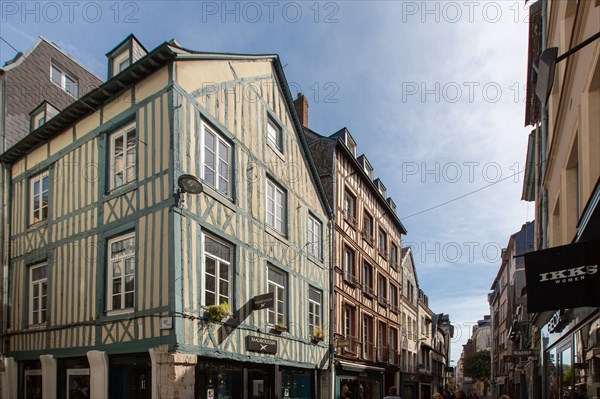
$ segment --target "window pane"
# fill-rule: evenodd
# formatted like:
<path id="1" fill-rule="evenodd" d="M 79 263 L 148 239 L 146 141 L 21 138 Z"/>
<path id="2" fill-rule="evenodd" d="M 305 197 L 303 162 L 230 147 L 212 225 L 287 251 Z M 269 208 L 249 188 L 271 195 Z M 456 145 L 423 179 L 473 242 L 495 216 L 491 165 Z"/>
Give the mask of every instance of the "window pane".
<path id="1" fill-rule="evenodd" d="M 51 78 L 54 83 L 58 85 L 62 86 L 61 77 L 61 72 L 56 67 L 52 66 L 51 69 Z"/>

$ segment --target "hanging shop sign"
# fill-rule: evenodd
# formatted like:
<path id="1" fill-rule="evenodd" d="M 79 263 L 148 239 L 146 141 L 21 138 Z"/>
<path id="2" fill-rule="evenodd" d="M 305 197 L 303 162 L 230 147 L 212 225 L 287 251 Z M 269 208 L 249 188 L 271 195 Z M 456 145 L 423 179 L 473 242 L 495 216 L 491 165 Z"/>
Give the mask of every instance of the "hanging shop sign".
<path id="1" fill-rule="evenodd" d="M 274 307 L 274 294 L 275 293 L 271 292 L 269 293 L 255 296 L 253 299 L 253 310 L 258 310 L 272 308 Z"/>
<path id="2" fill-rule="evenodd" d="M 600 285 L 600 240 L 590 240 L 528 253 L 525 254 L 525 264 L 527 291 L 527 308 L 530 313 L 565 309 L 589 306 L 600 306 L 600 296 L 597 289 Z"/>

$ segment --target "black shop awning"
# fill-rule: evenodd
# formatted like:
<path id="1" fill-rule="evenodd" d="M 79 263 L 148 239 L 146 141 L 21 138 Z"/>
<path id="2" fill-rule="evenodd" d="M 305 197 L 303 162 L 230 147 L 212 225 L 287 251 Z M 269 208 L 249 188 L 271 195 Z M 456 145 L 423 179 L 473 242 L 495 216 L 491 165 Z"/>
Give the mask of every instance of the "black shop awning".
<path id="1" fill-rule="evenodd" d="M 600 306 L 600 240 L 590 240 L 528 253 L 525 254 L 525 265 L 527 289 L 527 305 L 529 313 L 573 308 L 589 306 Z"/>

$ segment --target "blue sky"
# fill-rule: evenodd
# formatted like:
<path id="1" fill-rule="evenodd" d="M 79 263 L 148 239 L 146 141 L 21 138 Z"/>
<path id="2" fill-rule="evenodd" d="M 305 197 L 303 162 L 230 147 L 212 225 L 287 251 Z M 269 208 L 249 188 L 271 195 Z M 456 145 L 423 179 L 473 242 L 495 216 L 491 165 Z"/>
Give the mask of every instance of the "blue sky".
<path id="1" fill-rule="evenodd" d="M 359 153 L 365 153 L 398 206 L 398 214 L 409 232 L 403 243 L 413 246 L 420 285 L 429 297 L 432 311 L 448 313 L 458 326 L 452 357 L 457 360 L 471 324 L 489 312 L 486 296 L 500 265 L 499 252 L 513 233 L 534 216 L 533 205 L 520 201 L 527 138 L 530 129 L 523 127 L 527 48 L 527 11 L 523 1 L 366 1 L 226 2 L 214 1 L 33 2 L 1 1 L 0 36 L 18 50 L 25 52 L 40 34 L 54 42 L 102 78 L 106 78 L 106 53 L 131 32 L 150 50 L 173 37 L 184 47 L 202 51 L 279 54 L 293 92 L 302 91 L 310 101 L 310 128 L 327 135 L 345 126 L 357 140 Z M 0 42 L 0 63 L 13 57 L 15 52 L 6 42 Z M 465 197 L 436 208 L 436 206 L 472 192 Z"/>

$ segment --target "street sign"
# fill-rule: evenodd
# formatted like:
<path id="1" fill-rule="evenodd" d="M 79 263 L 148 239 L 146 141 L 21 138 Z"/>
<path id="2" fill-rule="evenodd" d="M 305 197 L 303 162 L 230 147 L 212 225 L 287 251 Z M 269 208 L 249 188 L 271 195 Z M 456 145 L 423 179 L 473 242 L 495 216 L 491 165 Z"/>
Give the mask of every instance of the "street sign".
<path id="1" fill-rule="evenodd" d="M 351 339 L 341 339 L 341 338 L 336 341 L 336 347 L 339 348 L 349 348 L 351 345 Z"/>
<path id="2" fill-rule="evenodd" d="M 274 294 L 273 292 L 265 294 L 259 295 L 258 295 L 253 298 L 253 310 L 258 310 L 272 308 L 274 307 Z"/>
<path id="3" fill-rule="evenodd" d="M 255 336 L 247 335 L 246 338 L 246 349 L 249 351 L 262 353 L 275 354 L 277 353 L 277 341 L 265 338 Z"/>

